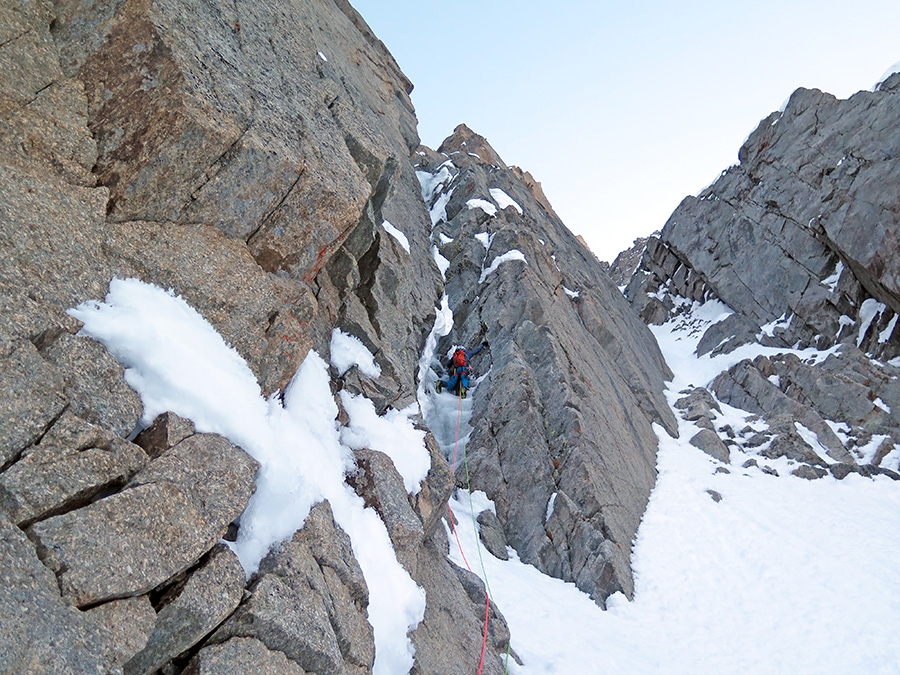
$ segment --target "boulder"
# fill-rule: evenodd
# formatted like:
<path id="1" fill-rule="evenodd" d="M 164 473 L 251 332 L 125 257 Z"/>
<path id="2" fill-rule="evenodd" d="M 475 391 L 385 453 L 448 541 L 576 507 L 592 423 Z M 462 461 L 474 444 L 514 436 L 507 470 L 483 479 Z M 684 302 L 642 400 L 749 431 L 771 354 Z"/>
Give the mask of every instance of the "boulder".
<path id="1" fill-rule="evenodd" d="M 509 555 L 507 549 L 508 544 L 501 523 L 493 511 L 485 510 L 478 514 L 477 521 L 479 528 L 479 538 L 487 550 L 495 557 L 501 560 L 509 560 Z"/>
<path id="2" fill-rule="evenodd" d="M 153 630 L 141 651 L 134 655 L 124 666 L 124 675 L 143 675 L 155 672 L 171 660 L 202 640 L 230 615 L 242 599 L 244 587 L 244 572 L 236 555 L 227 547 L 219 545 L 214 548 L 205 562 L 191 574 L 180 593 L 159 611 Z"/>
<path id="3" fill-rule="evenodd" d="M 224 643 L 205 647 L 195 656 L 184 671 L 184 675 L 231 675 L 238 672 L 244 675 L 306 675 L 306 671 L 285 656 L 283 652 L 271 650 L 260 641 L 254 638 L 235 637 Z"/>
<path id="4" fill-rule="evenodd" d="M 806 464 L 802 464 L 791 472 L 792 475 L 809 480 L 815 480 L 824 477 L 828 472 L 823 468 Z"/>
<path id="5" fill-rule="evenodd" d="M 0 501 L 13 521 L 22 527 L 45 517 L 83 506 L 100 493 L 122 486 L 148 462 L 148 457 L 139 447 L 95 425 L 89 423 L 69 412 L 65 412 L 42 438 L 40 443 L 26 449 L 21 459 L 0 476 Z"/>
<path id="6" fill-rule="evenodd" d="M 697 387 L 690 390 L 689 394 L 679 399 L 674 403 L 674 407 L 681 412 L 682 418 L 688 421 L 696 421 L 703 418 L 711 420 L 715 414 L 714 412 L 721 414 L 721 408 L 718 403 L 709 391 L 702 387 Z"/>
<path id="7" fill-rule="evenodd" d="M 141 431 L 134 439 L 134 443 L 141 447 L 150 457 L 155 459 L 180 442 L 195 433 L 195 428 L 191 421 L 180 417 L 172 412 L 167 412 L 160 415 L 152 422 L 150 426 Z"/>
<path id="8" fill-rule="evenodd" d="M 715 459 L 726 464 L 730 463 L 730 453 L 728 448 L 722 441 L 719 436 L 715 431 L 708 429 L 702 429 L 689 440 L 690 444 L 704 452 Z"/>
<path id="9" fill-rule="evenodd" d="M 741 409 L 762 415 L 771 421 L 778 417 L 788 421 L 787 431 L 795 435 L 794 421 L 801 424 L 814 433 L 831 458 L 837 461 L 853 462 L 852 458 L 833 430 L 814 409 L 790 397 L 764 375 L 764 371 L 773 368 L 771 361 L 762 356 L 752 361 L 744 360 L 717 376 L 711 386 L 719 400 Z M 798 454 L 785 447 L 773 451 Z M 791 441 L 791 446 L 797 449 L 801 447 Z M 802 445 L 808 448 L 807 444 L 801 441 Z M 801 449 L 799 455 L 806 454 Z"/>
<path id="10" fill-rule="evenodd" d="M 143 594 L 190 567 L 220 539 L 231 522 L 242 512 L 254 489 L 253 480 L 257 463 L 222 437 L 204 434 L 190 437 L 140 471 L 123 491 L 71 512 L 49 518 L 29 527 L 29 534 L 37 543 L 42 560 L 57 574 L 64 597 L 80 606 L 115 598 Z"/>
<path id="11" fill-rule="evenodd" d="M 740 313 L 732 313 L 726 318 L 714 324 L 707 329 L 698 343 L 696 349 L 697 356 L 709 354 L 713 357 L 723 354 L 730 353 L 742 345 L 759 341 L 761 334 L 761 328 Z"/>

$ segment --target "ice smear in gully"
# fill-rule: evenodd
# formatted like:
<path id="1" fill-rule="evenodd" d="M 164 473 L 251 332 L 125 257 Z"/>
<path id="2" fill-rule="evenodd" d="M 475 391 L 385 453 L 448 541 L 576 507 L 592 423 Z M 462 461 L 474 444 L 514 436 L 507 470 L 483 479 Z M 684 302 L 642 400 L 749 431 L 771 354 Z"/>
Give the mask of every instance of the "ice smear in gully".
<path id="1" fill-rule="evenodd" d="M 159 414 L 168 410 L 193 421 L 199 432 L 219 433 L 252 455 L 261 464 L 257 479 L 257 489 L 241 519 L 239 538 L 233 545 L 248 576 L 273 544 L 290 537 L 303 523 L 314 503 L 328 498 L 339 526 L 348 534 L 370 591 L 369 620 L 373 627 L 376 647 L 375 673 L 386 675 L 408 672 L 413 664 L 413 648 L 406 634 L 424 617 L 425 595 L 398 563 L 382 520 L 344 482 L 344 473 L 353 466 L 352 450 L 341 442 L 336 405 L 331 395 L 327 364 L 312 351 L 286 390 L 283 404 L 275 398 L 266 400 L 246 363 L 184 299 L 135 279 L 113 279 L 105 302 L 86 302 L 70 313 L 85 324 L 82 333 L 100 341 L 126 367 L 125 379 L 140 395 L 144 405 L 143 424 L 148 424 Z"/>

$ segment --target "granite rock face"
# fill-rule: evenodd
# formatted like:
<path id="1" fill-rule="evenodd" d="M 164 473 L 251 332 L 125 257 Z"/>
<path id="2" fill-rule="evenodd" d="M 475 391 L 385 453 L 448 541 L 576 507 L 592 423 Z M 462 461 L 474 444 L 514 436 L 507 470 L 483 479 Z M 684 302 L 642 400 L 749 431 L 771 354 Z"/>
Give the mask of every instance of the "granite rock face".
<path id="1" fill-rule="evenodd" d="M 897 344 L 886 336 L 900 305 L 895 284 L 897 214 L 900 135 L 898 131 L 900 75 L 894 74 L 875 91 L 862 91 L 843 101 L 817 90 L 798 89 L 782 110 L 764 119 L 739 151 L 740 161 L 697 197 L 687 197 L 671 216 L 658 238 L 651 238 L 639 273 L 632 279 L 629 297 L 638 298 L 637 289 L 649 275 L 652 288 L 669 279 L 677 293 L 685 298 L 717 297 L 757 327 L 772 324 L 771 333 L 786 345 L 814 346 L 823 349 L 837 343 L 851 343 L 888 360 L 898 354 Z"/>
<path id="2" fill-rule="evenodd" d="M 766 355 L 739 361 L 706 384 L 716 400 L 748 413 L 752 423 L 739 430 L 718 420 L 721 410 L 696 415 L 696 401 L 684 400 L 681 417 L 702 427 L 694 443 L 727 464 L 719 443 L 758 454 L 764 459 L 787 458 L 798 465 L 791 473 L 810 480 L 823 477 L 828 469 L 839 479 L 850 473 L 893 475 L 898 468 L 895 456 L 885 464 L 897 441 L 895 361 L 900 351 L 900 338 L 895 332 L 899 307 L 896 290 L 897 238 L 900 234 L 900 159 L 900 74 L 891 75 L 873 91 L 862 91 L 843 101 L 816 90 L 797 89 L 783 109 L 764 119 L 740 149 L 739 161 L 700 195 L 684 199 L 657 236 L 651 236 L 639 266 L 624 292 L 645 322 L 659 325 L 671 320 L 702 333 L 696 354 L 716 357 L 753 344 L 771 348 Z M 719 320 L 704 322 L 692 313 L 697 303 L 720 301 Z M 778 353 L 778 349 L 818 349 L 818 354 Z"/>
<path id="3" fill-rule="evenodd" d="M 4 628 L 0 636 L 0 659 L 6 671 L 33 675 L 52 672 L 116 672 L 132 654 L 143 647 L 153 628 L 155 616 L 146 598 L 136 598 L 131 602 L 109 603 L 88 612 L 81 612 L 61 599 L 57 582 L 52 572 L 42 564 L 24 533 L 0 513 L 0 568 L 2 576 L 0 587 L 0 611 Z"/>
<path id="4" fill-rule="evenodd" d="M 189 577 L 175 598 L 168 601 L 157 614 L 153 630 L 142 650 L 133 656 L 124 666 L 124 673 L 131 675 L 141 675 L 153 673 L 203 639 L 235 610 L 242 598 L 245 584 L 244 572 L 236 555 L 225 546 L 217 545 L 211 552 L 207 560 Z"/>
<path id="5" fill-rule="evenodd" d="M 210 435 L 197 435 L 186 439 L 138 473 L 124 490 L 76 510 L 42 520 L 29 528 L 29 534 L 37 543 L 42 560 L 58 575 L 63 596 L 80 607 L 116 598 L 144 594 L 191 566 L 225 534 L 228 526 L 244 509 L 255 488 L 253 480 L 258 463 L 222 437 Z"/>
<path id="6" fill-rule="evenodd" d="M 307 671 L 325 674 L 371 671 L 375 653 L 372 629 L 367 621 L 368 591 L 362 572 L 352 553 L 350 539 L 335 523 L 328 502 L 320 502 L 310 513 L 303 528 L 289 541 L 275 549 L 261 562 L 258 580 L 251 586 L 249 596 L 213 638 L 213 642 L 222 642 L 235 637 L 254 637 L 272 650 L 280 651 Z"/>

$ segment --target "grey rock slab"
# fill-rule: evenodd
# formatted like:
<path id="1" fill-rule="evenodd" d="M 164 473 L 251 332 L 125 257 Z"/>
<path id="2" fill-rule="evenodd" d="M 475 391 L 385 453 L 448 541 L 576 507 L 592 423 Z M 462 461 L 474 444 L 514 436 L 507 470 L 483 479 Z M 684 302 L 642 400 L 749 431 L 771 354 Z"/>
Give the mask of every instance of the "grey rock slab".
<path id="1" fill-rule="evenodd" d="M 348 475 L 347 480 L 365 501 L 366 505 L 375 508 L 385 525 L 395 548 L 412 546 L 421 541 L 424 531 L 421 521 L 410 504 L 403 480 L 391 460 L 386 454 L 368 449 L 354 451 L 358 470 Z"/>
<path id="2" fill-rule="evenodd" d="M 702 429 L 689 440 L 690 444 L 696 447 L 715 459 L 726 464 L 730 463 L 730 453 L 728 447 L 725 445 L 716 432 L 708 429 Z"/>
<path id="3" fill-rule="evenodd" d="M 247 362 L 267 395 L 286 385 L 307 353 L 310 337 L 299 321 L 308 322 L 315 305 L 300 296 L 305 285 L 287 279 L 279 281 L 259 267 L 242 241 L 229 238 L 215 228 L 198 224 L 186 224 L 175 227 L 159 222 L 130 221 L 106 224 L 103 247 L 117 276 L 138 278 L 176 292 L 209 322 L 229 345 L 235 348 Z"/>
<path id="4" fill-rule="evenodd" d="M 236 637 L 221 644 L 204 647 L 194 658 L 184 672 L 184 675 L 232 675 L 237 672 L 243 675 L 306 675 L 306 671 L 292 661 L 282 652 L 269 649 L 260 641 L 254 638 Z"/>
<path id="5" fill-rule="evenodd" d="M 491 347 L 475 357 L 476 372 L 487 375 L 473 390 L 473 432 L 466 446 L 473 488 L 484 490 L 494 502 L 507 539 L 522 560 L 547 572 L 563 554 L 549 552 L 544 518 L 549 497 L 558 490 L 565 490 L 591 525 L 579 526 L 574 518 L 565 525 L 579 531 L 579 541 L 595 544 L 594 535 L 610 542 L 609 547 L 593 546 L 591 554 L 563 576 L 602 600 L 604 589 L 632 589 L 628 552 L 655 479 L 655 450 L 658 440 L 651 424 L 658 423 L 671 434 L 678 434 L 674 416 L 662 393 L 669 371 L 654 340 L 592 254 L 559 221 L 521 174 L 460 152 L 456 173 L 441 232 L 454 241 L 439 244 L 441 254 L 450 261 L 445 289 L 454 312 L 454 329 L 438 343 L 436 354 L 445 353 L 452 344 L 477 345 L 486 339 Z M 502 190 L 522 208 L 502 208 L 493 215 L 467 206 L 468 199 L 491 199 L 491 189 Z M 469 139 L 489 148 L 468 129 L 459 129 L 444 147 L 468 147 Z M 422 171 L 435 174 L 448 158 L 426 154 L 420 160 Z M 506 262 L 484 276 L 494 260 L 516 249 L 527 261 Z M 490 236 L 489 250 L 474 236 L 482 234 Z M 605 578 L 610 569 L 615 581 Z"/>
<path id="6" fill-rule="evenodd" d="M 113 487 L 121 487 L 148 462 L 148 457 L 139 447 L 66 411 L 56 422 L 38 444 L 28 448 L 21 459 L 0 476 L 0 502 L 14 521 L 21 526 L 51 515 L 85 505 L 96 495 Z"/>
<path id="7" fill-rule="evenodd" d="M 162 481 L 128 489 L 80 509 L 36 523 L 29 528 L 29 534 L 38 544 L 38 550 L 44 563 L 57 574 L 63 596 L 74 604 L 81 606 L 112 599 L 143 594 L 192 565 L 221 538 L 229 522 L 212 522 L 197 509 L 193 499 L 173 483 Z"/>
<path id="8" fill-rule="evenodd" d="M 599 510 L 593 515 L 581 509 L 577 501 L 571 498 L 564 489 L 560 489 L 555 500 L 553 512 L 546 522 L 547 540 L 540 552 L 542 567 L 552 576 L 564 579 L 573 579 L 579 588 L 590 595 L 597 604 L 605 608 L 606 598 L 615 593 L 630 591 L 625 585 L 631 579 L 617 573 L 627 564 L 628 554 L 615 540 L 608 528 L 621 518 L 614 506 Z"/>
<path id="9" fill-rule="evenodd" d="M 46 8 L 42 7 L 37 3 L 23 3 L 18 12 L 9 10 L 4 18 L 13 18 L 13 26 L 18 25 L 19 30 L 9 31 L 0 51 L 6 75 L 0 88 L 0 92 L 20 104 L 25 104 L 32 100 L 36 94 L 60 78 L 62 74 L 49 30 L 49 19 Z"/>
<path id="10" fill-rule="evenodd" d="M 219 545 L 211 553 L 208 560 L 191 574 L 181 593 L 158 613 L 153 630 L 141 651 L 135 654 L 124 666 L 124 675 L 143 675 L 157 671 L 168 662 L 202 640 L 232 613 L 242 599 L 245 579 L 244 572 L 236 555 L 227 547 Z"/>
<path id="11" fill-rule="evenodd" d="M 108 264 L 104 257 L 102 244 L 105 231 L 105 210 L 108 193 L 105 189 L 74 186 L 56 176 L 0 162 L 0 216 L 5 224 L 0 234 L 5 254 L 0 266 L 0 283 L 7 287 L 19 289 L 27 288 L 35 309 L 39 309 L 44 318 L 65 326 L 64 312 L 84 301 L 104 297 L 111 276 Z"/>
<path id="12" fill-rule="evenodd" d="M 201 434 L 186 439 L 138 473 L 123 491 L 84 507 L 34 524 L 29 530 L 45 563 L 58 574 L 63 595 L 77 605 L 91 604 L 105 600 L 142 594 L 195 564 L 225 533 L 229 524 L 243 511 L 255 487 L 253 480 L 258 463 L 219 435 Z"/>
<path id="13" fill-rule="evenodd" d="M 286 656 L 306 669 L 325 675 L 336 675 L 342 673 L 343 665 L 342 656 L 321 595 L 304 583 L 292 585 L 289 580 L 273 574 L 268 574 L 261 578 L 252 590 L 252 595 L 211 639 L 216 642 L 234 637 L 255 637 L 270 649 L 283 652 Z"/>
<path id="14" fill-rule="evenodd" d="M 50 174 L 57 173 L 72 185 L 93 186 L 96 180 L 90 170 L 97 157 L 96 145 L 87 127 L 86 100 L 81 82 L 66 78 L 58 78 L 41 90 L 28 101 L 20 102 L 4 96 L 0 102 L 0 156 L 5 162 L 31 165 L 34 169 Z"/>
<path id="15" fill-rule="evenodd" d="M 0 468 L 16 459 L 19 453 L 41 437 L 65 408 L 67 400 L 64 394 L 64 381 L 58 370 L 42 358 L 35 347 L 29 342 L 24 342 L 8 358 L 3 360 L 0 370 L 0 446 Z"/>
<path id="16" fill-rule="evenodd" d="M 787 345 L 829 347 L 836 342 L 854 341 L 858 329 L 843 330 L 842 315 L 857 321 L 863 301 L 874 297 L 895 312 L 899 309 L 896 262 L 891 255 L 900 225 L 896 212 L 900 166 L 893 148 L 898 145 L 896 91 L 859 92 L 844 101 L 817 90 L 797 89 L 784 108 L 761 121 L 739 152 L 740 161 L 697 197 L 686 197 L 669 219 L 659 238 L 695 274 L 702 277 L 715 295 L 754 325 L 764 325 L 783 317 L 792 319 L 775 334 Z M 897 354 L 897 341 L 879 341 L 878 334 L 890 319 L 887 311 L 865 338 L 864 348 L 888 359 Z M 841 261 L 844 269 L 839 282 L 826 288 L 822 283 Z M 663 284 L 675 271 L 655 269 L 648 264 L 644 267 Z"/>
<path id="17" fill-rule="evenodd" d="M 478 671 L 480 649 L 472 649 L 473 645 L 482 645 L 485 611 L 484 587 L 478 578 L 453 564 L 446 555 L 449 544 L 445 528 L 436 529 L 426 544 L 415 551 L 415 557 L 404 559 L 404 564 L 416 582 L 425 590 L 427 599 L 423 621 L 409 634 L 415 648 L 415 663 L 412 673 L 440 673 L 444 675 L 466 675 Z M 489 635 L 483 673 L 487 675 L 501 675 L 507 671 L 502 663 L 509 643 L 500 639 L 505 623 L 498 608 L 493 605 L 489 621 Z"/>
<path id="18" fill-rule="evenodd" d="M 374 639 L 371 626 L 367 620 L 368 593 L 361 570 L 353 556 L 349 538 L 335 525 L 328 502 L 320 502 L 311 511 L 304 525 L 291 540 L 275 546 L 260 564 L 258 581 L 251 589 L 250 595 L 212 637 L 213 642 L 223 642 L 234 637 L 255 637 L 270 649 L 282 652 L 306 670 L 326 675 L 343 673 L 345 669 L 370 669 L 374 660 Z"/>

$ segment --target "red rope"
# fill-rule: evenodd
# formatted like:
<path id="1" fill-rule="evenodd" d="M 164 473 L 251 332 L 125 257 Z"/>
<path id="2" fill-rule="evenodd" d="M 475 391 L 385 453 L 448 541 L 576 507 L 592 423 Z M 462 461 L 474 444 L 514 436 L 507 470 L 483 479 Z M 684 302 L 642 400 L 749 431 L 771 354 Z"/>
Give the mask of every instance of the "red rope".
<path id="1" fill-rule="evenodd" d="M 482 675 L 485 657 L 489 623 L 490 597 L 486 589 L 485 596 L 485 614 L 480 659 L 477 674 Z M 454 534 L 460 553 L 469 572 L 473 573 L 464 552 L 455 523 L 455 517 L 448 501 L 447 506 L 450 517 L 451 528 Z M 451 469 L 455 472 L 461 422 L 461 403 L 462 399 L 460 397 L 458 407 L 458 413 L 455 436 L 454 448 Z"/>

